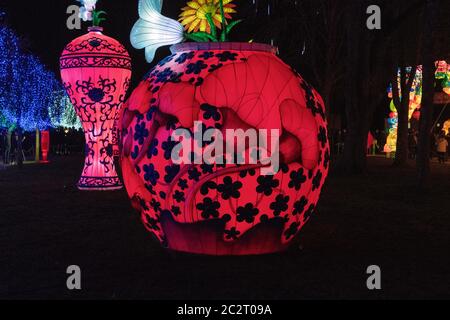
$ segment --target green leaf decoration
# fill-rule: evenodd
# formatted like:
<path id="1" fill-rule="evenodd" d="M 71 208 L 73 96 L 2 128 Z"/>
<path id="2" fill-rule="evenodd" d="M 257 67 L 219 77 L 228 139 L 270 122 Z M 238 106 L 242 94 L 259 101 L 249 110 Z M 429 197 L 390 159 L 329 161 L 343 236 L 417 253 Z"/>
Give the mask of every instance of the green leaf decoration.
<path id="1" fill-rule="evenodd" d="M 232 21 L 228 26 L 227 24 L 226 31 L 228 35 L 234 27 L 243 21 L 244 20 L 235 20 L 237 21 Z"/>

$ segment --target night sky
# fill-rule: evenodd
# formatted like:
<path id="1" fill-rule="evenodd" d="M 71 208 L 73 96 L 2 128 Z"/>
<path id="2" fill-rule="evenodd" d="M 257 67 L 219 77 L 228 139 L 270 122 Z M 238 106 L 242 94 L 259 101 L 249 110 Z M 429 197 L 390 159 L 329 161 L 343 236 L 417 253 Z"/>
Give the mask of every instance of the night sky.
<path id="1" fill-rule="evenodd" d="M 0 0 L 0 9 L 6 12 L 7 22 L 24 40 L 28 50 L 37 55 L 45 65 L 59 76 L 59 57 L 65 45 L 75 38 L 85 33 L 91 22 L 82 22 L 82 30 L 69 30 L 66 26 L 66 21 L 69 16 L 66 12 L 68 6 L 79 3 L 74 0 L 56 0 L 34 1 Z M 138 0 L 119 1 L 115 0 L 98 0 L 97 9 L 107 11 L 107 21 L 102 23 L 105 35 L 118 39 L 128 50 L 133 60 L 133 84 L 135 85 L 151 67 L 145 60 L 144 50 L 137 50 L 132 47 L 129 40 L 129 35 L 132 27 L 138 19 Z M 176 19 L 182 8 L 186 4 L 186 0 L 170 0 L 164 2 L 163 15 Z M 240 1 L 248 4 L 239 4 L 239 14 L 246 17 L 255 11 L 252 1 Z M 169 47 L 159 49 L 155 61 L 156 62 L 169 53 Z"/>

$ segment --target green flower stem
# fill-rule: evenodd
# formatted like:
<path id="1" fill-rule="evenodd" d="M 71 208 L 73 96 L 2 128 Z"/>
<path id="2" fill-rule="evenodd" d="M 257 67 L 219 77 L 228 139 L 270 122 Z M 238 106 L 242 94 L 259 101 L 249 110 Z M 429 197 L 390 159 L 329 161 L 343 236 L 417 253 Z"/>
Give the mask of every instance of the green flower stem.
<path id="1" fill-rule="evenodd" d="M 208 22 L 210 26 L 212 38 L 213 36 L 216 40 L 217 38 L 217 32 L 216 27 L 214 23 L 210 13 L 207 13 L 206 16 Z"/>
<path id="2" fill-rule="evenodd" d="M 221 41 L 223 42 L 227 41 L 227 36 L 226 23 L 224 9 L 223 0 L 219 0 L 220 12 L 221 12 L 222 20 L 222 28 Z"/>

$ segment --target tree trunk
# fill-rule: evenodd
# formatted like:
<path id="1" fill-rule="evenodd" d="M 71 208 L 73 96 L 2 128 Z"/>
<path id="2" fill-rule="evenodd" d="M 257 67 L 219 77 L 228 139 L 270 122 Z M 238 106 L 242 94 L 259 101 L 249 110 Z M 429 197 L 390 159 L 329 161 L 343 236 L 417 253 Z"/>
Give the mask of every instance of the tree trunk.
<path id="1" fill-rule="evenodd" d="M 36 129 L 35 148 L 35 162 L 38 163 L 40 162 L 40 130 L 38 129 Z"/>
<path id="2" fill-rule="evenodd" d="M 18 126 L 17 133 L 17 139 L 16 154 L 16 158 L 17 166 L 20 168 L 24 167 L 23 166 L 23 150 L 22 146 L 23 132 L 21 128 L 19 127 Z"/>
<path id="3" fill-rule="evenodd" d="M 410 93 L 417 69 L 417 66 L 412 68 L 407 78 L 407 71 L 405 67 L 401 67 L 401 99 L 399 96 L 397 82 L 396 80 L 393 84 L 393 91 L 394 103 L 397 109 L 398 117 L 397 139 L 395 160 L 394 161 L 394 165 L 400 167 L 406 166 L 409 152 L 408 136 L 409 134 L 409 115 Z"/>
<path id="4" fill-rule="evenodd" d="M 418 186 L 421 189 L 428 189 L 431 187 L 430 180 L 430 143 L 432 123 L 433 111 L 434 83 L 435 71 L 433 52 L 433 41 L 432 39 L 434 27 L 434 22 L 437 6 L 437 1 L 433 0 L 427 0 L 424 17 L 424 28 L 422 52 L 423 70 L 423 93 L 419 131 L 417 162 Z"/>

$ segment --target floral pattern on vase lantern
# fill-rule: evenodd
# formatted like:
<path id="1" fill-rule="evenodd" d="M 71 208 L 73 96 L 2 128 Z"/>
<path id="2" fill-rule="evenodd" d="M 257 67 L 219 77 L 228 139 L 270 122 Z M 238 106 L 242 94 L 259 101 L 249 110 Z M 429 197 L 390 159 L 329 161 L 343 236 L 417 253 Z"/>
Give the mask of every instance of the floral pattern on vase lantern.
<path id="1" fill-rule="evenodd" d="M 117 114 L 124 102 L 126 93 L 130 85 L 131 75 L 131 59 L 125 47 L 116 40 L 102 34 L 102 27 L 90 27 L 89 33 L 74 40 L 66 46 L 60 59 L 60 67 L 63 84 L 82 123 L 85 134 L 86 143 L 85 148 L 85 162 L 82 174 L 77 186 L 82 190 L 114 190 L 124 187 L 117 174 L 113 159 L 114 127 Z"/>

